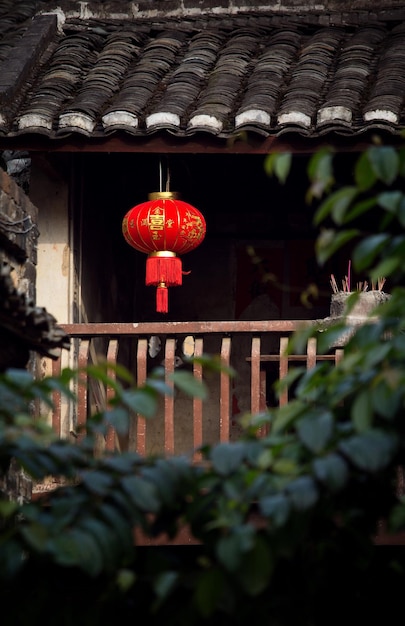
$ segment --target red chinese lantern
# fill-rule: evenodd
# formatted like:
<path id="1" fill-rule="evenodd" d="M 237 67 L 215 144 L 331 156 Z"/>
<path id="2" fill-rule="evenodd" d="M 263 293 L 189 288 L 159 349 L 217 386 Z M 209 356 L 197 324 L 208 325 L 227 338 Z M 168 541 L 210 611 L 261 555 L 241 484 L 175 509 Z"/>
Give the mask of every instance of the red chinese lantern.
<path id="1" fill-rule="evenodd" d="M 157 286 L 156 299 L 156 312 L 168 313 L 168 287 L 181 286 L 183 273 L 181 259 L 177 256 L 188 252 L 196 248 L 204 240 L 206 229 L 205 219 L 202 214 L 194 207 L 178 198 L 178 193 L 165 191 L 148 194 L 149 200 L 130 209 L 123 219 L 122 228 L 124 237 L 128 244 L 140 251 L 148 254 L 146 265 L 146 286 Z"/>

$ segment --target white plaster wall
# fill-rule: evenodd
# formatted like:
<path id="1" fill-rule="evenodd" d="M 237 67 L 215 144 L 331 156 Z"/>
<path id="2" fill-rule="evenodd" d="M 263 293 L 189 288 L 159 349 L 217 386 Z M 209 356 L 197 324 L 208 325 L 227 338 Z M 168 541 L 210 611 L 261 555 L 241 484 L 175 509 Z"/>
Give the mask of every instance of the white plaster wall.
<path id="1" fill-rule="evenodd" d="M 71 322 L 72 302 L 72 268 L 68 198 L 68 187 L 64 180 L 51 168 L 42 169 L 43 162 L 38 162 L 34 156 L 32 160 L 31 182 L 29 195 L 31 200 L 38 208 L 38 221 L 39 235 L 37 253 L 37 267 L 36 300 L 37 304 L 46 308 L 56 319 L 59 324 Z M 74 405 L 64 398 L 61 405 L 61 436 L 67 438 L 72 429 Z M 39 370 L 43 376 L 52 375 L 52 365 L 50 360 L 40 357 Z M 62 367 L 74 367 L 74 354 L 72 350 L 70 352 L 62 351 Z M 51 421 L 52 415 L 49 410 L 46 417 Z M 47 409 L 43 406 L 43 414 L 45 417 Z"/>
<path id="2" fill-rule="evenodd" d="M 69 226 L 68 193 L 67 185 L 58 177 L 47 174 L 34 163 L 31 175 L 30 197 L 32 201 L 38 208 L 38 226 L 40 234 L 38 241 L 37 290 L 36 300 L 39 305 L 44 307 L 57 319 L 58 323 L 69 323 L 71 319 L 70 269 L 71 265 L 71 251 L 69 237 Z"/>

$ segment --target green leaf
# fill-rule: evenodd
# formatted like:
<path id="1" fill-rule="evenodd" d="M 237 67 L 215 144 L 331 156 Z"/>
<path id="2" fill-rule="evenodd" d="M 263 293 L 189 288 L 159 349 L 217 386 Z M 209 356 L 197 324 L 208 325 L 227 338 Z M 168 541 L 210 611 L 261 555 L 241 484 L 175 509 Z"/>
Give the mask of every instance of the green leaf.
<path id="1" fill-rule="evenodd" d="M 404 196 L 398 208 L 398 209 L 397 215 L 399 222 L 402 227 L 405 227 L 405 198 Z"/>
<path id="2" fill-rule="evenodd" d="M 285 183 L 287 179 L 291 169 L 292 157 L 292 153 L 283 153 L 278 156 L 275 163 L 275 173 L 280 183 L 283 184 Z"/>
<path id="3" fill-rule="evenodd" d="M 274 494 L 276 495 L 266 496 L 259 500 L 259 508 L 263 516 L 270 519 L 272 523 L 275 527 L 280 527 L 285 524 L 289 516 L 291 508 L 290 501 L 282 494 Z"/>
<path id="4" fill-rule="evenodd" d="M 27 442 L 28 445 L 24 445 L 23 436 L 19 440 L 19 445 L 15 452 L 15 457 L 21 466 L 29 476 L 37 480 L 42 480 L 46 475 L 54 473 L 55 465 L 51 462 L 46 453 L 42 453 L 40 449 L 29 445 L 30 441 Z"/>
<path id="5" fill-rule="evenodd" d="M 380 253 L 389 243 L 389 235 L 385 234 L 377 234 L 364 238 L 355 248 L 353 254 L 353 263 L 357 271 L 361 271 L 369 268 Z"/>
<path id="6" fill-rule="evenodd" d="M 204 617 L 209 618 L 214 612 L 220 600 L 226 585 L 224 575 L 219 568 L 215 567 L 203 571 L 198 578 L 194 596 L 196 604 L 200 612 Z"/>
<path id="7" fill-rule="evenodd" d="M 264 169 L 267 175 L 271 176 L 275 175 L 280 183 L 283 184 L 285 183 L 287 179 L 291 169 L 292 157 L 292 153 L 272 153 L 274 154 L 267 155 L 264 162 Z"/>
<path id="8" fill-rule="evenodd" d="M 209 354 L 204 354 L 185 360 L 191 363 L 196 363 L 204 367 L 204 371 L 216 373 L 223 373 L 227 374 L 231 378 L 235 377 L 236 373 L 233 368 L 225 365 L 222 360 L 220 355 L 216 354 L 213 355 Z"/>
<path id="9" fill-rule="evenodd" d="M 375 183 L 377 179 L 375 172 L 372 166 L 369 158 L 366 152 L 363 152 L 357 160 L 355 166 L 354 175 L 356 184 L 360 191 L 366 191 L 370 189 Z"/>
<path id="10" fill-rule="evenodd" d="M 341 457 L 334 453 L 319 459 L 315 459 L 313 463 L 314 472 L 317 479 L 333 491 L 337 491 L 343 488 L 346 484 L 350 475 L 346 462 Z"/>
<path id="11" fill-rule="evenodd" d="M 291 426 L 291 425 L 298 417 L 302 415 L 303 411 L 305 410 L 305 406 L 301 402 L 297 401 L 291 401 L 285 405 L 281 406 L 275 414 L 275 418 L 272 424 L 272 433 L 276 434 L 283 431 Z"/>
<path id="12" fill-rule="evenodd" d="M 9 368 L 6 371 L 4 376 L 5 380 L 12 384 L 16 387 L 21 389 L 25 389 L 30 388 L 34 381 L 31 373 L 24 369 Z"/>
<path id="13" fill-rule="evenodd" d="M 388 277 L 392 275 L 397 270 L 401 269 L 403 262 L 402 258 L 398 256 L 391 256 L 384 259 L 373 268 L 370 272 L 370 279 L 376 283 L 380 277 Z"/>
<path id="14" fill-rule="evenodd" d="M 302 476 L 289 483 L 286 488 L 286 492 L 295 510 L 304 511 L 314 506 L 319 498 L 319 494 L 315 483 L 311 477 L 306 476 Z"/>
<path id="15" fill-rule="evenodd" d="M 172 500 L 175 494 L 175 487 L 178 477 L 172 470 L 171 466 L 163 460 L 159 459 L 152 467 L 146 467 L 142 469 L 142 474 L 147 480 L 152 482 L 156 487 L 159 496 L 165 504 L 172 505 Z M 163 463 L 159 462 L 163 461 Z"/>
<path id="16" fill-rule="evenodd" d="M 313 198 L 321 198 L 325 192 L 329 191 L 334 182 L 333 165 L 333 154 L 330 148 L 325 148 L 317 151 L 310 159 L 308 166 L 307 171 L 311 184 L 306 196 L 306 202 L 311 202 Z"/>
<path id="17" fill-rule="evenodd" d="M 297 425 L 297 429 L 298 435 L 301 440 L 308 449 L 315 453 L 320 453 L 325 447 L 330 440 L 333 433 L 333 416 L 330 411 L 320 409 L 298 420 Z"/>
<path id="18" fill-rule="evenodd" d="M 286 476 L 293 476 L 299 474 L 299 467 L 296 461 L 290 458 L 280 458 L 276 460 L 272 463 L 273 473 Z"/>
<path id="19" fill-rule="evenodd" d="M 344 322 L 336 321 L 333 325 L 320 332 L 317 345 L 318 347 L 318 351 L 320 354 L 325 353 L 329 351 L 331 346 L 336 345 L 342 345 L 340 340 L 347 335 L 347 326 Z"/>
<path id="20" fill-rule="evenodd" d="M 161 572 L 153 582 L 153 587 L 156 595 L 158 599 L 158 602 L 154 604 L 155 611 L 165 599 L 166 600 L 174 590 L 179 579 L 179 572 L 171 570 Z"/>
<path id="21" fill-rule="evenodd" d="M 319 235 L 315 245 L 316 256 L 319 264 L 322 265 L 341 248 L 353 239 L 358 236 L 360 231 L 356 229 L 345 230 L 340 232 L 333 229 L 324 229 Z"/>
<path id="22" fill-rule="evenodd" d="M 153 417 L 156 413 L 158 401 L 155 395 L 151 390 L 146 388 L 134 390 L 124 391 L 122 395 L 122 401 L 130 410 L 138 413 L 144 417 Z M 167 388 L 165 385 L 165 392 Z M 126 418 L 128 421 L 128 414 Z"/>
<path id="23" fill-rule="evenodd" d="M 317 225 L 327 217 L 330 215 L 336 224 L 342 224 L 348 209 L 359 192 L 356 187 L 346 186 L 329 195 L 327 199 L 322 204 L 317 211 L 315 215 L 314 222 Z"/>
<path id="24" fill-rule="evenodd" d="M 106 387 L 110 387 L 116 394 L 119 394 L 121 390 L 121 386 L 119 382 L 115 380 L 112 376 L 107 373 L 107 368 L 105 364 L 98 364 L 96 365 L 90 365 L 79 369 L 79 373 L 82 372 L 87 373 L 89 377 L 95 380 L 102 382 Z"/>
<path id="25" fill-rule="evenodd" d="M 401 407 L 403 394 L 401 389 L 394 389 L 382 381 L 371 389 L 371 402 L 375 411 L 380 415 L 387 419 L 393 419 Z"/>
<path id="26" fill-rule="evenodd" d="M 103 560 L 103 569 L 106 570 L 115 566 L 119 554 L 117 551 L 117 540 L 115 530 L 110 528 L 107 524 L 99 520 L 90 518 L 80 521 L 79 529 L 92 537 L 97 544 L 101 552 Z"/>
<path id="27" fill-rule="evenodd" d="M 79 559 L 80 555 L 81 545 L 83 541 L 88 547 L 90 557 L 97 550 L 96 559 L 98 565 L 93 569 L 92 565 L 86 566 L 86 570 L 94 575 L 98 573 L 103 569 L 105 571 L 110 568 L 115 566 L 118 555 L 116 545 L 115 530 L 99 520 L 88 518 L 80 521 L 80 526 L 75 527 L 79 534 L 72 537 L 71 530 L 67 530 L 67 541 L 63 542 L 64 533 L 58 536 L 49 543 L 49 550 L 55 555 L 57 562 L 67 565 L 73 565 L 77 556 L 77 548 L 79 548 Z M 88 537 L 92 538 L 88 545 Z"/>
<path id="28" fill-rule="evenodd" d="M 90 471 L 81 473 L 81 479 L 83 483 L 86 487 L 89 492 L 97 495 L 104 496 L 107 494 L 113 483 L 113 478 L 105 472 L 97 471 Z"/>
<path id="29" fill-rule="evenodd" d="M 131 550 L 133 547 L 133 523 L 131 519 L 124 515 L 115 507 L 110 504 L 103 503 L 98 509 L 98 518 L 105 521 L 111 529 L 114 529 L 115 536 L 119 538 L 123 549 Z"/>
<path id="30" fill-rule="evenodd" d="M 127 434 L 129 427 L 129 418 L 128 411 L 121 407 L 116 407 L 106 411 L 104 415 L 105 421 L 105 425 L 110 425 L 119 434 Z"/>
<path id="31" fill-rule="evenodd" d="M 274 381 L 273 387 L 276 393 L 278 398 L 279 398 L 285 389 L 291 388 L 293 384 L 303 376 L 305 370 L 301 367 L 291 367 L 286 375 L 281 379 Z M 276 416 L 281 415 L 277 411 Z M 280 421 L 277 416 L 277 422 L 280 423 Z M 301 353 L 298 350 L 297 353 Z"/>
<path id="32" fill-rule="evenodd" d="M 127 476 L 121 480 L 122 487 L 130 497 L 134 504 L 144 512 L 157 513 L 160 508 L 160 504 L 155 485 L 148 481 L 138 476 Z"/>
<path id="33" fill-rule="evenodd" d="M 194 397 L 204 400 L 207 398 L 207 387 L 203 381 L 200 381 L 195 378 L 192 373 L 184 371 L 176 371 L 172 374 L 171 378 L 176 386 L 188 395 Z"/>
<path id="34" fill-rule="evenodd" d="M 393 213 L 397 213 L 402 201 L 404 200 L 404 194 L 400 191 L 386 191 L 378 194 L 376 198 L 378 205 L 388 211 Z"/>
<path id="35" fill-rule="evenodd" d="M 122 514 L 130 519 L 137 517 L 134 513 L 134 509 L 132 501 L 130 496 L 125 492 L 121 490 L 116 489 L 111 492 L 109 500 L 113 506 L 115 506 L 120 512 Z"/>
<path id="36" fill-rule="evenodd" d="M 239 468 L 243 461 L 245 453 L 245 448 L 243 443 L 221 443 L 213 447 L 210 454 L 210 458 L 214 468 L 221 476 L 227 476 L 233 473 Z"/>
<path id="37" fill-rule="evenodd" d="M 16 513 L 19 508 L 19 507 L 18 503 L 14 501 L 4 500 L 0 500 L 0 518 L 4 519 L 12 516 Z"/>
<path id="38" fill-rule="evenodd" d="M 123 452 L 118 455 L 107 457 L 102 459 L 102 467 L 104 467 L 109 471 L 114 472 L 120 475 L 124 475 L 128 473 L 134 469 L 135 463 L 139 461 L 141 457 L 135 453 L 127 453 Z"/>
<path id="39" fill-rule="evenodd" d="M 67 386 L 68 384 L 62 379 L 49 377 L 41 381 L 45 389 L 46 393 L 48 393 L 51 391 L 57 391 L 62 393 L 66 397 L 72 400 L 76 400 L 76 394 Z"/>
<path id="40" fill-rule="evenodd" d="M 103 569 L 103 560 L 102 553 L 95 539 L 89 533 L 77 528 L 73 528 L 69 530 L 53 539 L 51 543 L 54 556 L 57 563 L 64 566 L 75 566 L 80 568 L 91 576 L 96 577 Z"/>
<path id="41" fill-rule="evenodd" d="M 226 569 L 233 572 L 239 568 L 242 557 L 242 552 L 240 544 L 240 538 L 234 533 L 233 533 L 220 538 L 217 544 L 216 549 L 217 556 L 219 560 Z"/>
<path id="42" fill-rule="evenodd" d="M 123 568 L 118 571 L 116 580 L 117 586 L 123 593 L 126 593 L 134 584 L 136 580 L 136 575 L 133 571 L 128 569 Z"/>
<path id="43" fill-rule="evenodd" d="M 28 545 L 37 552 L 44 552 L 47 547 L 47 543 L 49 539 L 49 535 L 46 527 L 38 522 L 34 522 L 28 525 L 23 525 L 20 530 L 21 533 Z"/>
<path id="44" fill-rule="evenodd" d="M 360 433 L 366 431 L 371 427 L 373 420 L 373 408 L 371 399 L 371 395 L 368 389 L 367 389 L 362 392 L 359 392 L 356 396 L 351 407 L 351 417 L 356 431 Z"/>
<path id="45" fill-rule="evenodd" d="M 381 430 L 377 430 L 370 431 L 354 436 L 339 444 L 339 450 L 359 469 L 374 473 L 383 469 L 392 461 L 398 445 L 397 437 Z"/>
<path id="46" fill-rule="evenodd" d="M 81 448 L 71 445 L 65 440 L 57 440 L 50 445 L 47 449 L 47 453 L 54 458 L 60 469 L 66 472 L 66 469 L 72 466 L 83 466 L 83 464 L 87 462 L 86 454 Z"/>
<path id="47" fill-rule="evenodd" d="M 372 168 L 377 178 L 386 184 L 391 185 L 397 177 L 399 169 L 399 157 L 395 148 L 388 146 L 376 146 L 368 149 L 366 153 Z"/>
<path id="48" fill-rule="evenodd" d="M 354 204 L 346 213 L 343 223 L 348 223 L 354 220 L 376 206 L 376 202 L 375 198 L 369 198 L 371 199 L 362 200 Z"/>
<path id="49" fill-rule="evenodd" d="M 9 537 L 7 541 L 3 541 L 0 545 L 0 579 L 3 579 L 9 585 L 12 580 L 15 575 L 16 576 L 25 564 L 26 560 L 26 554 L 19 542 Z"/>
<path id="50" fill-rule="evenodd" d="M 389 519 L 389 528 L 394 532 L 400 532 L 405 530 L 405 504 L 403 501 L 402 503 L 394 507 L 391 512 Z"/>
<path id="51" fill-rule="evenodd" d="M 242 565 L 237 572 L 237 578 L 245 592 L 254 597 L 264 591 L 269 584 L 274 568 L 274 562 L 269 545 L 260 535 L 256 535 L 254 544 L 251 550 L 243 555 Z"/>
<path id="52" fill-rule="evenodd" d="M 388 342 L 384 342 L 374 345 L 370 344 L 365 351 L 364 356 L 364 363 L 365 367 L 371 371 L 371 367 L 380 366 L 389 354 L 391 347 Z"/>
<path id="53" fill-rule="evenodd" d="M 150 394 L 156 394 L 172 396 L 173 394 L 173 386 L 166 383 L 164 376 L 164 369 L 161 367 L 157 367 L 151 374 L 146 381 L 144 387 L 138 391 L 146 392 Z"/>

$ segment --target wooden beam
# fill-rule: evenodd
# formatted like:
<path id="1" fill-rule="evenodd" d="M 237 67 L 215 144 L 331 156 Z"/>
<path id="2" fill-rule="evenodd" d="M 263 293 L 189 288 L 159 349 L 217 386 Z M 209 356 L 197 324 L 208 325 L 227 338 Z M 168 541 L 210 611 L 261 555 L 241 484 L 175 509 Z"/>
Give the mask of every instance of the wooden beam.
<path id="1" fill-rule="evenodd" d="M 295 154 L 311 154 L 324 147 L 331 147 L 337 152 L 359 152 L 374 144 L 377 133 L 384 143 L 394 145 L 403 145 L 403 138 L 384 131 L 345 137 L 333 133 L 319 138 L 308 138 L 292 132 L 277 136 L 261 137 L 256 134 L 240 133 L 230 138 L 215 137 L 201 132 L 186 138 L 173 136 L 163 130 L 151 136 L 135 136 L 118 132 L 112 135 L 89 138 L 72 134 L 67 137 L 53 139 L 37 134 L 23 134 L 16 136 L 0 136 L 0 150 L 22 150 L 31 152 L 76 153 L 145 153 L 168 154 L 172 153 L 203 154 L 267 154 L 273 152 L 291 152 Z"/>

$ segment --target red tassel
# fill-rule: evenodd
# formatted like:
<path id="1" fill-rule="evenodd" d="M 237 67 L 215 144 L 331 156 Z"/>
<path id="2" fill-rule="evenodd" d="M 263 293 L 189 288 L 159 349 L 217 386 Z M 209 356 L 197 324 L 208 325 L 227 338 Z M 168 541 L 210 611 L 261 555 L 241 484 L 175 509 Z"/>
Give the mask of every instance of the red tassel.
<path id="1" fill-rule="evenodd" d="M 146 264 L 146 285 L 157 285 L 162 282 L 169 286 L 178 286 L 182 285 L 182 263 L 180 258 L 176 256 L 167 256 L 153 255 L 148 256 Z"/>
<path id="2" fill-rule="evenodd" d="M 157 287 L 156 296 L 156 311 L 160 313 L 168 313 L 168 290 L 166 286 L 161 284 Z"/>

